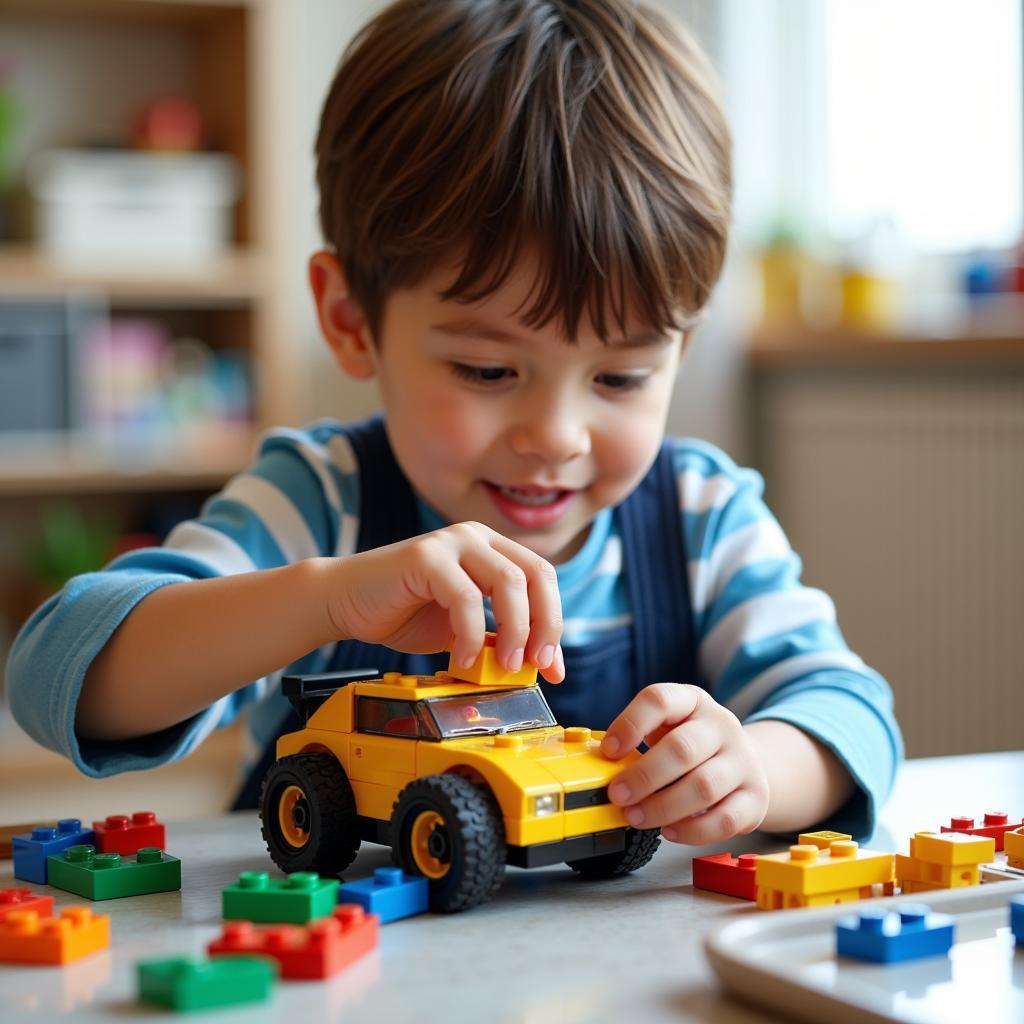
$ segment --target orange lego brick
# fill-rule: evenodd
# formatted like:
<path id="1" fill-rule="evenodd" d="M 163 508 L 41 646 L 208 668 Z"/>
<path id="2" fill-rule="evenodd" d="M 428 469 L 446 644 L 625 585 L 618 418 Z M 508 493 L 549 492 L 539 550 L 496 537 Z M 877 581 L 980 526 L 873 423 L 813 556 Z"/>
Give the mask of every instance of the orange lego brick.
<path id="1" fill-rule="evenodd" d="M 26 963 L 56 965 L 69 963 L 109 947 L 110 943 L 110 917 L 105 915 L 95 915 L 87 907 L 71 907 L 62 909 L 60 918 L 41 918 L 35 910 L 12 910 L 0 925 L 0 961 L 12 963 Z"/>
<path id="2" fill-rule="evenodd" d="M 990 862 L 995 856 L 995 839 L 952 832 L 943 834 L 920 832 L 910 839 L 910 855 L 896 855 L 895 871 L 897 883 L 904 893 L 932 891 L 936 889 L 957 888 L 980 884 L 980 864 Z"/>
<path id="3" fill-rule="evenodd" d="M 535 686 L 537 679 L 537 668 L 530 664 L 525 664 L 516 672 L 508 671 L 498 662 L 496 652 L 496 636 L 489 632 L 485 637 L 485 643 L 473 666 L 463 667 L 456 664 L 453 655 L 449 661 L 447 675 L 464 682 L 469 682 L 491 686 Z"/>
<path id="4" fill-rule="evenodd" d="M 1004 840 L 1004 846 L 1007 857 L 1007 862 L 1010 867 L 1024 869 L 1024 826 L 1005 833 Z"/>

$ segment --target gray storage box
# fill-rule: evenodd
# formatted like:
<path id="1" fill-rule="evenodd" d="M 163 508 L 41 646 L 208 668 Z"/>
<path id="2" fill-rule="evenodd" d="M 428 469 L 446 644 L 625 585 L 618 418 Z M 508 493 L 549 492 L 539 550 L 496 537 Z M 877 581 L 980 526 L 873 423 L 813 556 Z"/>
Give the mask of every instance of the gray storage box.
<path id="1" fill-rule="evenodd" d="M 75 341 L 85 325 L 103 314 L 100 305 L 74 299 L 24 300 L 0 295 L 0 432 L 69 430 L 80 425 Z"/>

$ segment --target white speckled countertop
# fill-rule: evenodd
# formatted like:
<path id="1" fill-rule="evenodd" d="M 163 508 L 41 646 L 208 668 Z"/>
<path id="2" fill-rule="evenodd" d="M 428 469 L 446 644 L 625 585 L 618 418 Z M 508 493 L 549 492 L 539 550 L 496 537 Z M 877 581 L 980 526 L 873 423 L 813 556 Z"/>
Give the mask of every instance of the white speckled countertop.
<path id="1" fill-rule="evenodd" d="M 717 1024 L 753 1024 L 774 1019 L 734 1003 L 721 994 L 701 949 L 707 931 L 756 910 L 748 903 L 691 888 L 691 856 L 719 851 L 663 845 L 650 865 L 623 880 L 583 883 L 566 867 L 525 871 L 509 868 L 503 888 L 492 902 L 466 913 L 449 916 L 424 915 L 382 926 L 379 952 L 326 983 L 281 981 L 269 1003 L 189 1015 L 188 1020 L 328 1022 L 444 1021 L 448 1024 L 573 1024 L 596 1021 L 708 1021 Z M 244 870 L 275 870 L 266 853 L 254 812 L 168 826 L 168 851 L 183 860 L 182 892 L 129 898 L 92 905 L 112 917 L 112 949 L 60 969 L 0 965 L 0 1021 L 51 1021 L 73 1013 L 75 1022 L 151 1020 L 168 1013 L 135 1002 L 135 960 L 166 955 L 199 955 L 220 930 L 220 891 Z M 935 829 L 953 815 L 1003 809 L 1020 819 L 1024 801 L 1024 752 L 920 760 L 906 764 L 870 848 L 902 851 L 914 830 Z M 345 878 L 363 877 L 391 860 L 387 849 L 366 844 Z M 781 842 L 756 835 L 729 844 L 730 852 L 779 850 Z M 10 861 L 0 861 L 0 889 L 15 884 Z M 58 907 L 82 902 L 78 897 L 50 888 Z"/>

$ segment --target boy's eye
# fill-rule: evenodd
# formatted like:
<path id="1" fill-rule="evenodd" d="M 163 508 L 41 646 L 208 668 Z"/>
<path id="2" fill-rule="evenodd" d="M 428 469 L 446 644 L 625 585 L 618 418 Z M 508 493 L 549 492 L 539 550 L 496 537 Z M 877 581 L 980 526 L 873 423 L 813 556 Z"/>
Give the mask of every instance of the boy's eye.
<path id="1" fill-rule="evenodd" d="M 624 392 L 630 391 L 644 386 L 648 379 L 647 375 L 633 374 L 616 374 L 608 373 L 599 375 L 596 379 L 599 384 L 611 391 Z"/>
<path id="2" fill-rule="evenodd" d="M 457 363 L 452 363 L 451 368 L 454 374 L 463 379 L 479 384 L 491 384 L 503 381 L 511 377 L 515 372 L 506 367 L 480 367 Z"/>

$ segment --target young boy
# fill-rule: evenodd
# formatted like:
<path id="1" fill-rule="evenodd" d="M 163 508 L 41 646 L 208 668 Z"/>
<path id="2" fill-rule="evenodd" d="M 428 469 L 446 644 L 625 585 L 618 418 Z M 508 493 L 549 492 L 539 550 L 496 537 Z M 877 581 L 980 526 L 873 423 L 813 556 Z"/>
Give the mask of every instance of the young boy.
<path id="1" fill-rule="evenodd" d="M 727 241 L 731 184 L 729 139 L 704 57 L 677 27 L 626 0 L 398 0 L 367 26 L 347 53 L 325 102 L 317 146 L 322 228 L 329 247 L 310 260 L 310 279 L 323 333 L 343 373 L 380 382 L 384 419 L 272 432 L 256 462 L 156 549 L 129 553 L 102 571 L 74 579 L 27 622 L 12 651 L 8 674 L 13 711 L 27 731 L 96 777 L 181 758 L 246 706 L 266 762 L 289 713 L 275 686 L 282 672 L 361 666 L 426 673 L 445 666 L 444 648 L 468 665 L 493 627 L 500 660 L 512 670 L 532 661 L 559 721 L 608 729 L 601 751 L 614 759 L 644 742 L 649 748 L 610 788 L 629 821 L 680 843 L 709 845 L 758 828 L 781 833 L 819 825 L 867 835 L 903 754 L 888 685 L 845 647 L 828 597 L 799 583 L 800 562 L 760 499 L 761 479 L 707 444 L 663 438 L 667 412 L 680 363 L 721 268 Z M 238 803 L 252 807 L 256 772 Z"/>

